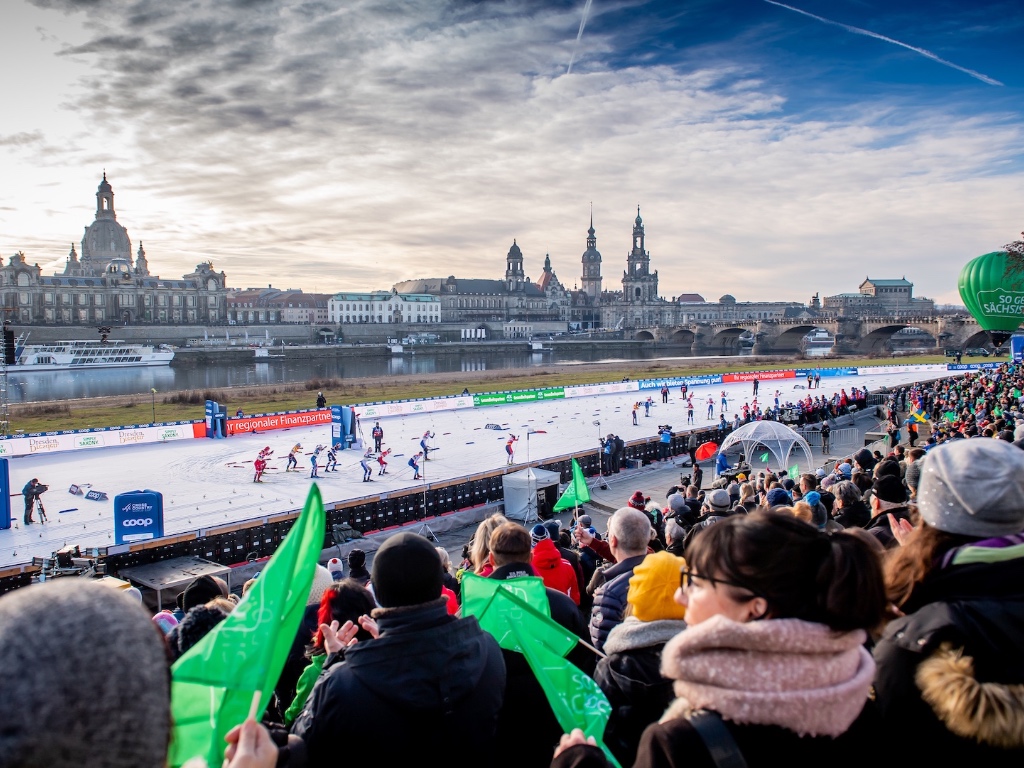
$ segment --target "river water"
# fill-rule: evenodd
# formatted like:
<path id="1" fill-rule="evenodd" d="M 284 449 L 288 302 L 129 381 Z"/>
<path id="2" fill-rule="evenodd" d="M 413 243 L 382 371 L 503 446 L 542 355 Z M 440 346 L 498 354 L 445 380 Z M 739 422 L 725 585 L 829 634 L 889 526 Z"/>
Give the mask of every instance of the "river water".
<path id="1" fill-rule="evenodd" d="M 593 362 L 620 362 L 662 360 L 669 362 L 683 360 L 692 361 L 697 358 L 666 355 L 664 350 L 639 348 L 610 355 L 602 351 L 532 353 L 527 350 L 496 353 L 434 354 L 419 349 L 416 353 L 388 357 L 342 358 L 331 357 L 318 360 L 271 361 L 240 364 L 214 364 L 195 367 L 162 367 L 25 373 L 13 372 L 9 374 L 8 390 L 11 403 L 48 401 L 118 395 L 164 393 L 175 391 L 242 386 L 268 385 L 308 381 L 313 378 L 359 378 L 528 368 L 556 364 L 569 365 Z"/>

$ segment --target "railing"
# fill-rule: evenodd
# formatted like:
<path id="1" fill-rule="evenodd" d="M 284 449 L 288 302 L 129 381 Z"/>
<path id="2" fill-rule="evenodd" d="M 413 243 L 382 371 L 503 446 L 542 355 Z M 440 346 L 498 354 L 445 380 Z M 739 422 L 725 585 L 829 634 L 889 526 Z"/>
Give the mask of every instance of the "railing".
<path id="1" fill-rule="evenodd" d="M 856 444 L 859 439 L 860 431 L 856 427 L 846 428 L 832 429 L 830 433 L 829 444 L 833 447 L 843 445 Z M 809 429 L 805 428 L 799 432 L 809 445 L 813 447 L 822 447 L 822 438 L 820 429 Z"/>

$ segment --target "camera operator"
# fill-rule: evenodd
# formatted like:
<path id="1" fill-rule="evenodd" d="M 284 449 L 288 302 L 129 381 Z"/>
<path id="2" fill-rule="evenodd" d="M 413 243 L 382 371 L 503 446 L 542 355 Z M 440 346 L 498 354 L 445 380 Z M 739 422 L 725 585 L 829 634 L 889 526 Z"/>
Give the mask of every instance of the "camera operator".
<path id="1" fill-rule="evenodd" d="M 48 486 L 39 483 L 38 478 L 33 478 L 23 487 L 23 492 L 25 504 L 24 521 L 26 525 L 34 523 L 33 514 L 34 505 L 38 497 L 44 492 L 48 490 Z M 40 522 L 44 522 L 41 518 Z"/>

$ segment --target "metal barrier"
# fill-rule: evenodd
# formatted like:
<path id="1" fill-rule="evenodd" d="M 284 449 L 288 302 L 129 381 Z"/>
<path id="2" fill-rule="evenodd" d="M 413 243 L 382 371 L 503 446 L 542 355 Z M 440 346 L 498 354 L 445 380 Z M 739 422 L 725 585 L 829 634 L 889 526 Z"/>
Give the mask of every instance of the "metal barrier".
<path id="1" fill-rule="evenodd" d="M 856 428 L 840 428 L 831 430 L 829 442 L 831 447 L 842 445 L 856 444 L 859 439 L 860 431 Z M 816 447 L 822 447 L 821 433 L 820 429 L 806 429 L 806 431 L 800 431 L 801 436 L 806 440 L 809 446 Z"/>

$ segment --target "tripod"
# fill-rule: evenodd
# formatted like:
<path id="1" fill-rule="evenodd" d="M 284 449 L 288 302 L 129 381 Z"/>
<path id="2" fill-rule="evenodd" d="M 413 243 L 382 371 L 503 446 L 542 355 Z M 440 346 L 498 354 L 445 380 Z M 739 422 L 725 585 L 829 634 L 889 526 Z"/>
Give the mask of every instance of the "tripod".
<path id="1" fill-rule="evenodd" d="M 39 522 L 43 523 L 47 522 L 47 518 L 41 498 L 39 495 L 35 495 L 34 499 L 29 509 L 30 515 L 34 509 L 38 509 L 39 515 Z"/>
<path id="2" fill-rule="evenodd" d="M 422 523 L 417 531 L 417 534 L 423 536 L 429 540 L 431 540 L 436 544 L 441 544 L 437 536 L 427 523 Z"/>

